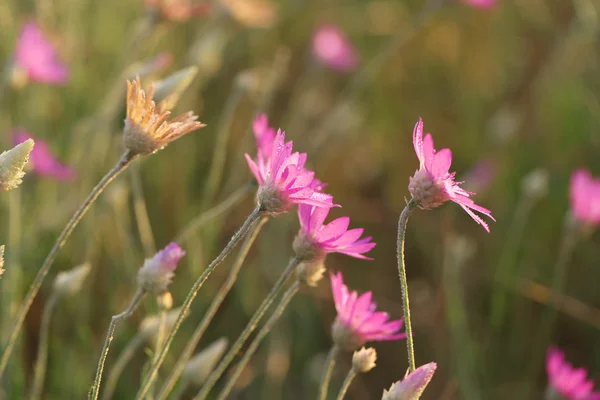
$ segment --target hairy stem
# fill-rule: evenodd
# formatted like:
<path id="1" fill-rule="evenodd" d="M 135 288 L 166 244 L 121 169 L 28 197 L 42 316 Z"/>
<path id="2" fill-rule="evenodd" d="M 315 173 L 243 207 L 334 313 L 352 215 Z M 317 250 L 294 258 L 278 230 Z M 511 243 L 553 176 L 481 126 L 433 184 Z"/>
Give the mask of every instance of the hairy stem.
<path id="1" fill-rule="evenodd" d="M 146 203 L 143 191 L 140 167 L 138 163 L 134 163 L 130 169 L 132 189 L 134 208 L 135 217 L 138 230 L 144 251 L 146 257 L 150 257 L 157 252 Z"/>
<path id="2" fill-rule="evenodd" d="M 144 290 L 138 289 L 127 309 L 121 313 L 113 316 L 110 323 L 97 367 L 96 375 L 93 383 L 88 395 L 88 399 L 93 400 L 97 400 L 98 398 L 104 366 L 117 324 L 122 320 L 128 318 L 135 310 L 140 303 L 145 294 L 146 294 Z"/>
<path id="3" fill-rule="evenodd" d="M 337 396 L 337 400 L 343 400 L 349 387 L 356 376 L 357 375 L 353 368 L 351 368 L 348 373 Z"/>
<path id="4" fill-rule="evenodd" d="M 339 352 L 339 348 L 334 344 L 330 350 L 327 359 L 325 363 L 325 368 L 322 375 L 319 391 L 318 400 L 326 400 L 329 386 L 336 361 L 337 356 Z"/>
<path id="5" fill-rule="evenodd" d="M 136 351 L 144 342 L 144 338 L 138 333 L 126 346 L 124 350 L 120 354 L 111 369 L 105 384 L 101 399 L 104 400 L 108 400 L 112 399 L 119 379 L 126 365 L 132 358 Z"/>
<path id="6" fill-rule="evenodd" d="M 71 219 L 67 224 L 53 246 L 37 274 L 26 296 L 18 313 L 6 346 L 0 360 L 0 379 L 4 374 L 10 357 L 13 350 L 19 333 L 23 325 L 26 316 L 35 298 L 59 251 L 64 245 L 75 228 L 94 202 L 113 179 L 115 179 L 131 162 L 137 156 L 128 150 L 123 155 L 114 167 L 105 175 L 91 192 L 81 206 L 74 214 Z"/>

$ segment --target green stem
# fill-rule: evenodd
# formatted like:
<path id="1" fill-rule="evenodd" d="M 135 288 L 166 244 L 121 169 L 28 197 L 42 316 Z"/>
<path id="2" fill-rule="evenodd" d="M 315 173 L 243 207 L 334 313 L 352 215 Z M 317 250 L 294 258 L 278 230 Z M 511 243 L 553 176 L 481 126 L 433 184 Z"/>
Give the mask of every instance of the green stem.
<path id="1" fill-rule="evenodd" d="M 161 309 L 159 317 L 159 324 L 156 339 L 155 347 L 153 356 L 149 365 L 149 368 L 156 363 L 159 354 L 162 347 L 164 343 L 165 335 L 166 311 Z M 156 386 L 156 379 L 150 387 L 149 392 L 146 397 L 147 400 L 153 400 L 155 392 Z"/>
<path id="2" fill-rule="evenodd" d="M 297 279 L 284 294 L 272 315 L 269 319 L 257 334 L 246 351 L 244 355 L 234 370 L 218 397 L 217 400 L 225 400 L 231 391 L 235 383 L 262 341 L 266 337 L 277 322 L 292 299 L 298 291 L 300 286 L 300 282 Z"/>
<path id="3" fill-rule="evenodd" d="M 339 353 L 339 348 L 334 344 L 330 350 L 327 359 L 325 363 L 325 368 L 322 375 L 319 391 L 318 400 L 326 400 L 329 386 L 335 365 L 337 356 Z"/>
<path id="4" fill-rule="evenodd" d="M 407 348 L 409 369 L 409 373 L 414 371 L 416 367 L 412 329 L 408 291 L 408 287 L 404 254 L 406 227 L 411 211 L 417 206 L 417 202 L 413 199 L 411 199 L 400 215 L 398 226 L 397 247 L 397 256 L 398 270 L 401 287 L 401 291 L 403 303 L 404 323 L 405 327 Z"/>
<path id="5" fill-rule="evenodd" d="M 353 368 L 350 368 L 350 369 L 347 375 L 337 396 L 337 400 L 343 400 L 349 387 L 356 376 L 357 375 Z"/>
<path id="6" fill-rule="evenodd" d="M 144 251 L 146 257 L 150 257 L 156 253 L 156 248 L 154 238 L 143 191 L 141 175 L 139 164 L 135 163 L 130 168 L 134 209 L 135 217 L 138 230 Z"/>
<path id="7" fill-rule="evenodd" d="M 32 400 L 36 400 L 40 398 L 42 394 L 47 365 L 50 325 L 51 317 L 57 303 L 59 296 L 56 291 L 53 291 L 48 300 L 44 308 L 42 316 L 39 334 L 39 342 L 36 363 L 34 369 L 34 377 L 30 399 Z"/>
<path id="8" fill-rule="evenodd" d="M 97 400 L 99 394 L 102 376 L 105 363 L 117 324 L 122 320 L 128 318 L 135 310 L 140 303 L 146 293 L 143 289 L 138 289 L 127 309 L 121 313 L 113 316 L 110 323 L 105 340 L 100 358 L 97 367 L 96 375 L 92 387 L 91 387 L 88 395 L 88 399 L 93 400 Z"/>
<path id="9" fill-rule="evenodd" d="M 281 291 L 285 283 L 301 261 L 298 257 L 293 257 L 288 264 L 288 265 L 265 299 L 254 314 L 248 324 L 235 342 L 216 368 L 211 374 L 194 400 L 204 400 L 219 379 L 225 371 L 248 338 L 253 332 L 267 310 Z"/>
<path id="10" fill-rule="evenodd" d="M 262 227 L 267 221 L 269 217 L 263 217 L 257 224 L 252 231 L 246 238 L 240 249 L 237 257 L 226 280 L 219 289 L 204 316 L 196 328 L 177 361 L 172 371 L 160 390 L 157 400 L 165 400 L 174 387 L 185 367 L 185 365 L 192 356 L 195 349 L 218 310 L 237 279 L 240 270 L 248 254 Z"/>
<path id="11" fill-rule="evenodd" d="M 127 345 L 118 357 L 107 378 L 101 398 L 103 400 L 108 400 L 112 399 L 119 379 L 126 365 L 132 358 L 136 351 L 144 342 L 143 337 L 138 333 Z"/>
<path id="12" fill-rule="evenodd" d="M 105 175 L 91 192 L 81 206 L 75 213 L 65 227 L 47 256 L 36 276 L 26 296 L 18 313 L 8 341 L 0 360 L 0 379 L 4 374 L 10 357 L 13 350 L 19 333 L 23 325 L 26 316 L 35 298 L 59 251 L 64 245 L 79 222 L 94 202 L 113 179 L 115 179 L 131 162 L 137 156 L 129 151 L 126 151 L 116 165 Z"/>
<path id="13" fill-rule="evenodd" d="M 157 362 L 151 367 L 147 377 L 143 383 L 136 396 L 137 400 L 143 399 L 148 392 L 153 381 L 156 379 L 158 371 L 163 362 L 176 334 L 189 310 L 193 301 L 206 280 L 212 272 L 231 252 L 236 245 L 248 232 L 257 220 L 263 216 L 263 212 L 258 205 L 252 212 L 242 226 L 230 240 L 229 242 L 219 255 L 215 258 L 193 285 L 184 302 L 177 319 L 160 353 L 157 358 Z"/>

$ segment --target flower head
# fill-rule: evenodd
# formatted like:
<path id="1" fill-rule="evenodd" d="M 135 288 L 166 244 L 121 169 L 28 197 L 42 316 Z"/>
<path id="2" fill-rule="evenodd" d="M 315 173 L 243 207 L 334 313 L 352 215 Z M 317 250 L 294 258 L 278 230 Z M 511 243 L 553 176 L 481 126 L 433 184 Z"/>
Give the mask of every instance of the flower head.
<path id="1" fill-rule="evenodd" d="M 171 282 L 178 263 L 185 254 L 185 252 L 177 243 L 171 243 L 153 257 L 145 261 L 138 273 L 138 282 L 141 288 L 154 294 L 159 295 L 165 291 Z"/>
<path id="2" fill-rule="evenodd" d="M 376 365 L 377 354 L 374 348 L 368 348 L 362 347 L 361 349 L 354 352 L 352 359 L 352 367 L 355 373 L 365 373 L 373 369 Z"/>
<path id="3" fill-rule="evenodd" d="M 260 113 L 255 119 L 253 123 L 253 130 L 256 141 L 257 149 L 257 156 L 259 160 L 263 159 L 264 160 L 268 159 L 272 155 L 273 143 L 275 139 L 275 129 L 269 126 L 268 119 L 267 115 Z"/>
<path id="4" fill-rule="evenodd" d="M 332 69 L 342 72 L 346 72 L 355 68 L 358 63 L 358 57 L 355 48 L 343 32 L 333 25 L 323 25 L 317 29 L 313 37 L 312 47 L 314 54 L 319 61 Z"/>
<path id="5" fill-rule="evenodd" d="M 344 283 L 341 271 L 336 274 L 330 273 L 331 284 L 337 315 L 332 327 L 332 335 L 335 344 L 341 348 L 349 351 L 357 349 L 365 343 L 371 341 L 388 341 L 402 339 L 407 336 L 403 333 L 398 333 L 402 327 L 403 320 L 388 321 L 390 316 L 384 312 L 376 312 L 376 304 L 372 301 L 372 292 L 367 292 L 359 296 L 356 291 L 350 292 Z"/>
<path id="6" fill-rule="evenodd" d="M 594 385 L 593 381 L 587 379 L 587 371 L 583 368 L 575 368 L 568 362 L 565 359 L 564 353 L 556 347 L 550 347 L 547 352 L 546 363 L 546 369 L 549 381 L 550 389 L 562 396 L 567 400 L 585 400 L 600 399 L 600 392 L 593 392 Z"/>
<path id="7" fill-rule="evenodd" d="M 54 292 L 60 295 L 71 295 L 77 293 L 81 289 L 86 278 L 89 274 L 91 270 L 91 266 L 89 263 L 85 263 L 68 271 L 63 271 L 58 273 L 54 281 L 53 286 Z"/>
<path id="8" fill-rule="evenodd" d="M 484 9 L 488 9 L 494 6 L 497 2 L 497 0 L 462 0 L 463 2 L 464 3 L 472 6 L 476 8 Z"/>
<path id="9" fill-rule="evenodd" d="M 162 20 L 173 22 L 184 22 L 190 19 L 190 18 L 206 14 L 211 10 L 211 5 L 208 3 L 192 4 L 191 0 L 144 0 L 145 5 L 148 9 L 157 13 Z"/>
<path id="10" fill-rule="evenodd" d="M 314 172 L 303 168 L 307 157 L 305 153 L 292 152 L 293 142 L 285 142 L 285 132 L 279 130 L 272 144 L 271 154 L 267 156 L 259 156 L 256 161 L 246 154 L 248 165 L 259 184 L 259 189 L 257 195 L 257 200 L 265 212 L 276 214 L 288 211 L 293 204 L 308 204 L 329 207 L 334 206 L 331 195 L 321 193 L 314 185 Z M 266 141 L 258 152 L 264 154 Z"/>
<path id="11" fill-rule="evenodd" d="M 350 217 L 341 217 L 336 219 L 325 225 L 324 222 L 330 210 L 330 207 L 322 207 L 304 204 L 298 206 L 298 214 L 301 227 L 300 231 L 294 241 L 294 249 L 297 255 L 305 259 L 324 257 L 328 253 L 336 252 L 348 255 L 352 257 L 364 259 L 372 259 L 362 255 L 375 247 L 375 243 L 371 242 L 371 237 L 360 238 L 364 231 L 362 228 L 348 229 L 350 221 Z"/>
<path id="12" fill-rule="evenodd" d="M 35 146 L 31 152 L 30 156 L 31 164 L 34 172 L 40 176 L 53 178 L 59 181 L 69 181 L 75 178 L 76 174 L 71 168 L 63 164 L 53 155 L 47 142 L 36 138 L 35 141 Z M 27 132 L 22 130 L 18 130 L 13 133 L 15 143 L 22 143 L 34 138 Z"/>
<path id="13" fill-rule="evenodd" d="M 421 366 L 408 375 L 402 380 L 392 384 L 389 390 L 384 390 L 382 400 L 418 400 L 435 373 L 437 366 L 436 362 L 431 362 L 422 366 Z"/>
<path id="14" fill-rule="evenodd" d="M 413 130 L 413 142 L 415 151 L 420 162 L 420 168 L 416 172 L 414 176 L 410 178 L 409 191 L 419 207 L 423 209 L 431 209 L 439 206 L 445 202 L 450 200 L 461 206 L 477 223 L 481 225 L 489 232 L 489 228 L 482 218 L 475 214 L 473 210 L 480 212 L 495 221 L 488 209 L 477 205 L 469 196 L 475 194 L 462 189 L 459 185 L 463 182 L 455 182 L 455 173 L 449 173 L 452 157 L 451 149 L 442 149 L 436 152 L 432 136 L 428 133 L 423 139 L 423 122 L 421 118 Z"/>
<path id="15" fill-rule="evenodd" d="M 38 82 L 53 84 L 64 84 L 68 77 L 68 69 L 59 59 L 55 49 L 35 22 L 28 22 L 24 26 L 20 34 L 16 45 L 15 54 L 15 64 L 18 70 L 24 73 L 27 79 Z"/>
<path id="16" fill-rule="evenodd" d="M 13 148 L 0 154 L 0 191 L 7 191 L 15 188 L 22 183 L 22 179 L 25 174 L 23 170 L 29 160 L 30 154 L 34 148 L 34 142 L 31 138 L 22 143 L 18 144 Z"/>
<path id="17" fill-rule="evenodd" d="M 194 115 L 191 111 L 183 114 L 168 122 L 170 111 L 164 110 L 161 104 L 157 107 L 153 101 L 154 85 L 149 89 L 148 95 L 141 87 L 140 81 L 137 77 L 135 81 L 127 81 L 127 115 L 125 120 L 124 137 L 125 146 L 135 154 L 148 155 L 160 150 L 173 141 L 184 135 L 206 126 L 198 121 L 198 116 Z"/>
<path id="18" fill-rule="evenodd" d="M 600 179 L 594 179 L 588 170 L 579 169 L 572 174 L 570 185 L 570 197 L 571 209 L 575 219 L 581 222 L 593 225 L 600 225 Z"/>

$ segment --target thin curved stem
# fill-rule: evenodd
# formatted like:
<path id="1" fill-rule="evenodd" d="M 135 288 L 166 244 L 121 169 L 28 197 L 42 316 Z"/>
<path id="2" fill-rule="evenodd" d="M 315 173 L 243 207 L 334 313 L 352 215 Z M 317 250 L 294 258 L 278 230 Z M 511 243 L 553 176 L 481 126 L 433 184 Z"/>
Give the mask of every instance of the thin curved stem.
<path id="1" fill-rule="evenodd" d="M 253 183 L 248 183 L 232 193 L 224 200 L 215 206 L 203 212 L 196 217 L 175 237 L 174 242 L 181 243 L 185 242 L 193 233 L 205 225 L 206 223 L 219 216 L 243 200 L 250 191 L 253 186 Z"/>
<path id="2" fill-rule="evenodd" d="M 32 388 L 30 396 L 30 400 L 36 400 L 40 398 L 42 394 L 47 365 L 50 325 L 51 317 L 57 303 L 59 296 L 56 291 L 53 291 L 48 300 L 44 308 L 41 321 L 39 335 L 39 341 L 36 362 L 34 369 L 34 376 Z"/>
<path id="3" fill-rule="evenodd" d="M 224 300 L 236 281 L 242 266 L 247 256 L 263 225 L 267 222 L 268 217 L 264 216 L 257 224 L 252 231 L 246 238 L 240 249 L 237 257 L 226 280 L 219 289 L 204 316 L 196 328 L 177 361 L 171 373 L 164 383 L 156 399 L 159 400 L 165 400 L 174 387 L 184 369 L 187 362 L 191 357 L 195 349 L 202 337 Z"/>
<path id="4" fill-rule="evenodd" d="M 273 327 L 277 322 L 292 299 L 296 294 L 300 287 L 300 283 L 297 279 L 284 294 L 275 310 L 269 319 L 257 334 L 253 340 L 240 361 L 235 368 L 228 381 L 217 398 L 217 400 L 225 400 L 231 391 L 235 383 L 245 367 L 258 348 L 262 341 L 269 333 Z"/>
<path id="5" fill-rule="evenodd" d="M 337 356 L 339 353 L 339 348 L 334 344 L 330 350 L 327 359 L 325 363 L 325 368 L 322 375 L 319 391 L 318 400 L 326 400 L 329 386 L 336 361 Z"/>
<path id="6" fill-rule="evenodd" d="M 417 202 L 413 199 L 411 199 L 400 215 L 398 226 L 397 247 L 397 256 L 398 270 L 401 287 L 401 291 L 403 303 L 404 322 L 405 326 L 407 348 L 409 369 L 409 373 L 414 371 L 416 367 L 412 329 L 408 291 L 408 288 L 404 255 L 405 237 L 407 224 L 411 211 L 417 206 Z"/>
<path id="7" fill-rule="evenodd" d="M 157 362 L 157 358 L 164 343 L 165 338 L 166 310 L 160 310 L 158 330 L 157 333 L 155 347 L 153 356 L 150 361 L 149 366 L 150 367 Z M 146 396 L 147 400 L 153 400 L 156 387 L 156 380 L 151 386 L 149 392 Z"/>
<path id="8" fill-rule="evenodd" d="M 105 340 L 100 358 L 98 364 L 95 379 L 88 395 L 88 399 L 93 400 L 97 400 L 99 392 L 104 366 L 117 324 L 122 320 L 128 318 L 135 310 L 146 293 L 143 289 L 138 289 L 127 309 L 121 313 L 113 316 L 110 323 Z"/>
<path id="9" fill-rule="evenodd" d="M 144 342 L 144 338 L 138 333 L 126 346 L 120 354 L 112 367 L 106 380 L 101 398 L 103 400 L 108 400 L 112 398 L 119 379 L 126 365 L 132 358 L 136 351 Z"/>
<path id="10" fill-rule="evenodd" d="M 195 398 L 195 400 L 204 400 L 219 379 L 223 374 L 243 345 L 256 328 L 258 324 L 270 306 L 281 291 L 285 283 L 301 261 L 297 256 L 291 259 L 286 268 L 273 287 L 265 299 L 254 314 L 236 341 L 215 369 L 207 379 L 201 390 Z"/>
<path id="11" fill-rule="evenodd" d="M 337 400 L 343 400 L 345 396 L 347 391 L 357 374 L 356 373 L 353 368 L 350 368 L 350 369 L 347 375 L 337 396 Z"/>
<path id="12" fill-rule="evenodd" d="M 71 219 L 67 224 L 53 246 L 37 274 L 26 296 L 18 313 L 8 341 L 0 360 L 0 379 L 4 375 L 9 359 L 26 316 L 35 298 L 59 251 L 64 245 L 75 228 L 94 202 L 113 179 L 115 179 L 131 162 L 137 156 L 128 150 L 123 155 L 114 167 L 105 175 L 91 192 L 81 206 L 74 214 Z"/>
<path id="13" fill-rule="evenodd" d="M 134 210 L 136 223 L 144 251 L 146 257 L 150 257 L 156 253 L 156 247 L 146 203 L 143 191 L 140 167 L 135 162 L 130 169 Z"/>
<path id="14" fill-rule="evenodd" d="M 236 245 L 248 232 L 255 222 L 264 215 L 259 205 L 252 212 L 239 230 L 235 234 L 219 255 L 215 258 L 193 285 L 184 302 L 177 319 L 158 357 L 156 362 L 151 368 L 146 378 L 136 396 L 138 400 L 144 398 L 150 388 L 152 382 L 156 379 L 158 371 L 163 362 L 176 334 L 189 310 L 193 301 L 206 280 L 212 272 L 231 252 Z"/>

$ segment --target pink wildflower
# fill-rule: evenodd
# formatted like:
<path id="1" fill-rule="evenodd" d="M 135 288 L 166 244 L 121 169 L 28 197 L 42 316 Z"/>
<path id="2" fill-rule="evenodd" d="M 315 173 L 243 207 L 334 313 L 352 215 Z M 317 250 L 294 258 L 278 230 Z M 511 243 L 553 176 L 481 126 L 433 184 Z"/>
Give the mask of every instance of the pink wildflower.
<path id="1" fill-rule="evenodd" d="M 600 392 L 593 392 L 594 385 L 593 381 L 587 379 L 587 371 L 583 368 L 574 368 L 569 362 L 565 361 L 564 353 L 556 347 L 549 347 L 546 359 L 546 369 L 548 377 L 550 389 L 562 396 L 567 400 L 596 400 L 600 399 Z"/>
<path id="2" fill-rule="evenodd" d="M 495 221 L 488 209 L 477 205 L 468 197 L 473 194 L 459 187 L 462 182 L 455 182 L 455 172 L 451 173 L 449 171 L 452 159 L 451 149 L 442 149 L 436 153 L 432 136 L 428 133 L 423 139 L 423 122 L 421 118 L 413 130 L 413 142 L 415 151 L 420 162 L 420 167 L 410 179 L 409 186 L 409 191 L 419 207 L 423 209 L 431 209 L 439 206 L 449 200 L 458 204 L 479 224 L 483 226 L 485 230 L 489 232 L 489 226 L 471 210 L 480 212 Z"/>
<path id="3" fill-rule="evenodd" d="M 67 81 L 68 75 L 67 67 L 58 58 L 56 50 L 38 26 L 33 22 L 27 22 L 23 28 L 17 41 L 15 53 L 15 65 L 18 71 L 22 71 L 30 80 L 43 83 L 56 84 L 63 84 Z"/>
<path id="4" fill-rule="evenodd" d="M 34 172 L 41 176 L 50 177 L 60 181 L 69 181 L 75 178 L 75 172 L 69 167 L 61 163 L 52 153 L 47 142 L 40 139 L 34 138 L 27 132 L 22 130 L 14 131 L 14 140 L 16 145 L 30 139 L 35 139 L 35 146 L 31 152 L 30 157 L 30 163 Z"/>
<path id="5" fill-rule="evenodd" d="M 376 304 L 372 301 L 372 291 L 367 292 L 359 296 L 356 291 L 350 292 L 344 283 L 341 271 L 335 275 L 330 272 L 331 284 L 337 315 L 332 328 L 332 336 L 335 344 L 344 350 L 355 350 L 368 341 L 388 341 L 402 339 L 407 336 L 403 333 L 398 333 L 403 325 L 403 320 L 388 321 L 389 315 L 384 312 L 376 312 Z"/>
<path id="6" fill-rule="evenodd" d="M 171 243 L 153 257 L 145 261 L 138 273 L 138 282 L 141 288 L 154 294 L 158 295 L 166 291 L 168 286 L 171 282 L 178 263 L 186 253 L 177 243 Z"/>
<path id="7" fill-rule="evenodd" d="M 362 228 L 348 229 L 350 221 L 350 217 L 340 217 L 325 225 L 323 223 L 331 208 L 300 204 L 298 210 L 298 214 L 301 227 L 300 231 L 294 241 L 294 248 L 297 255 L 306 258 L 320 257 L 330 253 L 336 252 L 348 255 L 352 257 L 364 259 L 372 259 L 362 255 L 375 247 L 375 243 L 371 242 L 371 237 L 360 238 L 364 231 Z"/>
<path id="8" fill-rule="evenodd" d="M 384 390 L 382 400 L 418 400 L 434 375 L 437 365 L 434 361 L 421 366 L 408 375 L 402 380 L 392 384 L 389 390 Z"/>
<path id="9" fill-rule="evenodd" d="M 258 157 L 258 164 L 247 154 L 245 154 L 249 167 L 260 185 L 257 195 L 257 200 L 265 212 L 276 214 L 288 211 L 293 204 L 308 204 L 326 207 L 333 207 L 332 196 L 318 191 L 314 186 L 314 172 L 303 168 L 306 161 L 306 153 L 292 153 L 293 142 L 285 142 L 285 132 L 279 130 L 273 142 L 271 154 L 267 157 Z M 264 151 L 262 148 L 259 152 Z"/>
<path id="10" fill-rule="evenodd" d="M 574 172 L 571 177 L 570 190 L 570 197 L 571 209 L 574 216 L 578 221 L 594 225 L 600 224 L 600 179 L 594 179 L 588 170 L 580 169 Z"/>
<path id="11" fill-rule="evenodd" d="M 258 159 L 267 159 L 272 153 L 273 143 L 275 139 L 275 132 L 274 128 L 270 127 L 268 123 L 268 118 L 265 114 L 261 113 L 255 119 L 253 123 L 253 130 L 256 140 L 258 151 Z"/>
<path id="12" fill-rule="evenodd" d="M 472 6 L 476 8 L 484 9 L 488 9 L 494 6 L 497 2 L 497 0 L 462 0 L 463 2 L 464 3 Z"/>
<path id="13" fill-rule="evenodd" d="M 314 54 L 318 60 L 330 68 L 342 72 L 346 72 L 355 68 L 358 63 L 358 57 L 355 49 L 352 44 L 343 32 L 333 25 L 323 25 L 314 33 L 312 46 Z"/>

